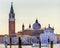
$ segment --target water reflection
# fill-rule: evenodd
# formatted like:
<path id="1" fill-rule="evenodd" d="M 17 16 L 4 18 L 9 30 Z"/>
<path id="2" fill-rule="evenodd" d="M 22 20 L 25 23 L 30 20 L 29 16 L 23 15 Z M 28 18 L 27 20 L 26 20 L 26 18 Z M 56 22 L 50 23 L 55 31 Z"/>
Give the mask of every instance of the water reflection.
<path id="1" fill-rule="evenodd" d="M 25 45 L 27 46 L 23 45 L 22 48 L 40 48 L 38 47 L 33 47 L 30 45 Z M 60 48 L 60 44 L 54 44 L 54 48 Z M 4 44 L 0 44 L 0 48 L 5 48 L 5 45 Z M 12 48 L 18 48 L 18 45 L 12 45 Z M 7 48 L 10 48 L 8 45 Z M 46 47 L 41 47 L 44 48 L 48 48 Z M 50 48 L 50 47 L 49 46 L 49 48 Z"/>

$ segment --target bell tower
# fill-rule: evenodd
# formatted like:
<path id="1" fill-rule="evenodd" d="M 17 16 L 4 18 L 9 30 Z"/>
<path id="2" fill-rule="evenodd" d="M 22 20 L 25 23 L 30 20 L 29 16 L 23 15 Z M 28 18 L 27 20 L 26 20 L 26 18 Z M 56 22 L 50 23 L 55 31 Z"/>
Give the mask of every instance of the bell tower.
<path id="1" fill-rule="evenodd" d="M 9 16 L 9 34 L 10 36 L 14 36 L 15 34 L 15 15 L 13 7 L 13 2 L 11 2 L 11 6 Z"/>

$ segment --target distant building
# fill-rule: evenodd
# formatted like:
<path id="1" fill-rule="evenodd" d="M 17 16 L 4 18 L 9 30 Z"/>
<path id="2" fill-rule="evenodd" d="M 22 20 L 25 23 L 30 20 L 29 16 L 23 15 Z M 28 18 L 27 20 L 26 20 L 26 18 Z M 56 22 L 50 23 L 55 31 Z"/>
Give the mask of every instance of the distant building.
<path id="1" fill-rule="evenodd" d="M 15 36 L 15 15 L 13 7 L 13 3 L 11 3 L 11 7 L 9 15 L 9 36 Z"/>
<path id="2" fill-rule="evenodd" d="M 31 25 L 29 25 L 29 29 L 24 29 L 24 25 L 22 25 L 22 31 L 18 32 L 17 35 L 26 35 L 33 36 L 37 36 L 38 37 L 42 32 L 43 34 L 43 29 L 41 29 L 41 25 L 38 21 L 37 18 L 36 20 L 32 27 L 33 27 L 31 30 L 30 26 L 31 28 Z"/>
<path id="3" fill-rule="evenodd" d="M 57 37 L 54 33 L 54 29 L 50 27 L 50 23 L 47 29 L 46 27 L 43 34 L 40 34 L 40 39 L 41 43 L 51 43 L 49 42 L 53 41 L 53 43 L 57 43 Z"/>
<path id="4" fill-rule="evenodd" d="M 52 28 L 51 29 L 50 24 L 48 28 L 43 29 L 42 30 L 41 25 L 38 21 L 38 19 L 36 19 L 35 24 L 34 22 L 32 27 L 30 23 L 29 25 L 29 29 L 25 29 L 25 25 L 23 23 L 22 26 L 22 31 L 20 31 L 16 33 L 15 32 L 15 15 L 13 7 L 13 3 L 11 3 L 11 7 L 9 15 L 9 35 L 6 36 L 11 37 L 23 37 L 22 40 L 23 38 L 22 42 L 24 42 L 28 43 L 28 42 L 32 43 L 32 42 L 39 41 L 39 37 L 42 43 L 43 43 L 45 39 L 49 40 L 47 41 L 52 41 L 50 40 L 54 41 L 55 44 L 57 40 L 58 44 L 60 41 L 60 34 L 55 34 L 54 32 L 54 28 Z M 2 40 L 2 39 L 4 36 L 5 35 L 1 36 L 0 34 L 1 42 Z M 40 37 L 40 35 L 41 35 L 41 36 Z M 28 36 L 28 37 L 27 38 L 27 36 Z M 2 37 L 2 38 L 1 39 L 1 37 Z M 45 38 L 45 37 L 46 37 L 47 38 Z M 31 40 L 32 40 L 33 41 L 31 41 Z M 42 41 L 43 39 L 43 42 Z M 46 41 L 46 43 L 47 43 L 47 42 Z M 26 41 L 27 41 L 27 42 L 26 42 Z"/>

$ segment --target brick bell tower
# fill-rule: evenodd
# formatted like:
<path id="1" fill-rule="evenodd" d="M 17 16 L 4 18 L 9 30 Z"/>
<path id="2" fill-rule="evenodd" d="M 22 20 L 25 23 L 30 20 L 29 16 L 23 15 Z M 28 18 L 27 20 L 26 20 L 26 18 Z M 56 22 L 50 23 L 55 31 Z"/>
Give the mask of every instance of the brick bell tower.
<path id="1" fill-rule="evenodd" d="M 11 36 L 15 36 L 15 15 L 13 7 L 13 2 L 11 2 L 11 6 L 9 16 L 9 35 Z"/>

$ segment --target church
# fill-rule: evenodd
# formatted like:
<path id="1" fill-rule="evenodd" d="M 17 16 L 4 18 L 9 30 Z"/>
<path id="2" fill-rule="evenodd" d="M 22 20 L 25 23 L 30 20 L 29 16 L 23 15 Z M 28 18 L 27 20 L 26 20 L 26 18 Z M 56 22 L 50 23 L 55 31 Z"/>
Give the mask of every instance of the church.
<path id="1" fill-rule="evenodd" d="M 53 41 L 55 43 L 59 43 L 60 41 L 60 34 L 55 34 L 54 32 L 54 28 L 51 27 L 49 23 L 48 28 L 45 27 L 44 29 L 41 28 L 41 24 L 39 23 L 38 19 L 35 20 L 35 24 L 34 22 L 31 28 L 31 24 L 29 24 L 29 29 L 25 29 L 25 25 L 23 23 L 22 26 L 22 31 L 20 31 L 16 33 L 15 30 L 15 15 L 13 7 L 13 3 L 11 3 L 11 6 L 9 16 L 9 35 L 7 36 L 14 37 L 21 37 L 22 41 L 23 42 L 27 43 L 30 42 L 30 43 L 36 42 L 37 43 L 39 39 L 41 42 L 42 43 L 49 43 L 49 41 Z M 32 42 L 31 41 L 32 39 Z"/>
<path id="2" fill-rule="evenodd" d="M 20 35 L 21 36 L 22 35 L 35 36 L 39 36 L 41 32 L 42 33 L 43 33 L 43 29 L 41 29 L 41 25 L 38 21 L 37 18 L 34 24 L 33 25 L 33 29 L 31 29 L 31 25 L 29 23 L 29 29 L 25 29 L 25 25 L 23 23 L 22 27 L 22 31 L 17 33 L 15 33 L 15 15 L 13 7 L 13 3 L 11 3 L 11 7 L 9 15 L 9 36 L 13 36 L 11 37 L 15 36 L 19 36 Z"/>
<path id="3" fill-rule="evenodd" d="M 57 38 L 55 34 L 54 33 L 54 28 L 51 28 L 50 25 L 50 23 L 47 29 L 46 27 L 43 34 L 40 34 L 40 39 L 41 43 L 50 43 L 48 42 L 53 41 L 53 43 L 57 43 Z"/>

